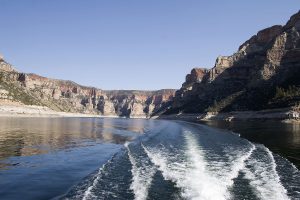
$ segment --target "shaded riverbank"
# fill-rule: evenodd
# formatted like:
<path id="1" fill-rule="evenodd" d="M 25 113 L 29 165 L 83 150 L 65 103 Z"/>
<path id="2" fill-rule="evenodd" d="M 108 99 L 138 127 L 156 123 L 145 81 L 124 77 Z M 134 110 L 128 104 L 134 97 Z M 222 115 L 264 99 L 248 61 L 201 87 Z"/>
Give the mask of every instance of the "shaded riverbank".
<path id="1" fill-rule="evenodd" d="M 220 113 L 209 112 L 205 113 L 201 113 L 187 114 L 183 113 L 171 115 L 167 115 L 155 116 L 152 118 L 178 120 L 198 122 L 201 121 L 257 121 L 279 121 L 295 123 L 300 123 L 300 113 L 299 108 L 282 108 L 280 109 L 276 109 L 256 111 L 239 111 Z"/>

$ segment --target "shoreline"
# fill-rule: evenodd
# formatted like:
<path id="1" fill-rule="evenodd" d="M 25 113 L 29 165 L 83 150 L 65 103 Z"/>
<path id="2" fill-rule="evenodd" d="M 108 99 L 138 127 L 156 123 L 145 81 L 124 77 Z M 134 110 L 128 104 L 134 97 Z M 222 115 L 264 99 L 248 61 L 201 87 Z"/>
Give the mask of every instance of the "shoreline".
<path id="1" fill-rule="evenodd" d="M 50 117 L 98 117 L 103 117 L 100 115 L 92 114 L 76 113 L 72 113 L 55 111 L 49 108 L 44 106 L 26 105 L 0 105 L 0 117 Z"/>
<path id="2" fill-rule="evenodd" d="M 28 118 L 33 117 L 31 118 L 40 117 L 48 118 L 65 117 L 70 117 L 68 118 L 75 117 L 96 118 L 127 118 L 115 115 L 104 115 L 96 114 L 76 113 L 75 113 L 55 111 L 45 106 L 28 105 L 12 104 L 8 104 L 6 105 L 0 105 L 0 117 L 24 117 Z M 140 115 L 142 116 L 132 116 L 128 118 L 132 119 L 150 119 L 145 116 Z"/>
<path id="3" fill-rule="evenodd" d="M 222 113 L 215 113 L 211 112 L 205 113 L 196 113 L 190 114 L 184 113 L 168 115 L 152 116 L 154 117 L 149 118 L 145 116 L 132 116 L 128 118 L 133 119 L 157 119 L 176 120 L 180 120 L 192 122 L 215 121 L 273 121 L 287 123 L 300 123 L 300 110 L 291 108 L 282 108 L 280 109 L 273 109 L 257 111 L 237 111 Z M 55 111 L 45 106 L 27 105 L 0 105 L 0 117 L 77 117 L 110 118 L 125 118 L 120 116 L 112 115 L 87 114 L 85 113 L 75 113 L 63 112 Z"/>
<path id="4" fill-rule="evenodd" d="M 280 109 L 274 109 L 255 111 L 237 111 L 222 113 L 212 113 L 214 112 L 203 113 L 185 114 L 185 113 L 169 115 L 154 116 L 151 118 L 156 119 L 179 120 L 195 122 L 208 121 L 229 121 L 227 122 L 234 121 L 274 121 L 278 122 L 279 121 L 285 123 L 300 123 L 300 110 L 295 110 L 291 108 L 282 108 Z"/>

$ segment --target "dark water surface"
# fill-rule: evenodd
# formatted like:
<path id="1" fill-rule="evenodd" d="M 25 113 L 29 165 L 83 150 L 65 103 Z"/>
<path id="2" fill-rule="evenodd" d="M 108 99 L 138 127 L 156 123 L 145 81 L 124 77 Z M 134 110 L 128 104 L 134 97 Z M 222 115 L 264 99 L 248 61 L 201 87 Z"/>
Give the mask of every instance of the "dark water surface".
<path id="1" fill-rule="evenodd" d="M 146 121 L 142 120 L 96 119 L 94 118 L 0 118 L 0 199 L 48 199 L 63 194 L 73 185 L 77 183 L 82 179 L 93 172 L 109 159 L 123 147 L 124 142 L 133 140 L 137 136 L 143 133 Z"/>
<path id="2" fill-rule="evenodd" d="M 214 127 L 230 130 L 251 141 L 252 142 L 263 144 L 267 147 L 273 152 L 279 154 L 288 159 L 293 163 L 300 169 L 300 123 L 284 123 L 267 121 L 265 122 L 257 121 L 241 122 L 237 122 L 211 121 L 209 122 L 205 122 L 204 124 Z"/>
<path id="3" fill-rule="evenodd" d="M 0 118 L 0 199 L 140 199 L 203 199 L 208 200 L 237 199 L 300 199 L 300 172 L 284 155 L 297 158 L 299 151 L 299 128 L 282 128 L 283 125 L 272 125 L 235 124 L 236 129 L 230 126 L 231 130 L 237 130 L 243 137 L 231 132 L 202 125 L 183 122 L 130 119 L 62 118 Z M 224 124 L 213 124 L 218 127 L 230 128 Z M 291 130 L 297 129 L 293 136 L 286 131 Z"/>

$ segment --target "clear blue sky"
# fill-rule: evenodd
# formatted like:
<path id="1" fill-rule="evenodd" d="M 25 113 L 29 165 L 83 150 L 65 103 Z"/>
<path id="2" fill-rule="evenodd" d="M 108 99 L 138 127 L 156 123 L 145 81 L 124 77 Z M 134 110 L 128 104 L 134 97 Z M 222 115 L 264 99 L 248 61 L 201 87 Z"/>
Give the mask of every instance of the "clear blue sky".
<path id="1" fill-rule="evenodd" d="M 284 24 L 292 14 L 296 13 L 300 8 L 300 0 L 253 0 L 249 1 L 233 0 L 222 1 L 212 0 L 119 0 L 0 0 L 1 12 L 0 51 L 8 61 L 24 72 L 32 72 L 48 77 L 72 80 L 81 84 L 98 87 L 104 89 L 144 89 L 179 88 L 184 80 L 186 74 L 194 67 L 212 67 L 218 55 L 230 55 L 238 49 L 239 45 L 261 29 L 277 24 Z"/>

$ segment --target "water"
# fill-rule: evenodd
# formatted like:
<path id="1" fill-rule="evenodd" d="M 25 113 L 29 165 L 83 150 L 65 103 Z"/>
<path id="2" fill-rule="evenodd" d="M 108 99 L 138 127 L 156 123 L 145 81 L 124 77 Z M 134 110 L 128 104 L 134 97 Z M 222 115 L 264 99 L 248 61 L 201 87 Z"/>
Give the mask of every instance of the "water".
<path id="1" fill-rule="evenodd" d="M 296 165 L 299 170 L 300 166 L 300 123 L 285 123 L 265 121 L 266 122 L 260 121 L 236 122 L 236 121 L 229 122 L 221 121 L 210 121 L 204 123 L 210 126 L 229 130 L 240 135 L 240 136 L 249 140 L 252 142 L 263 144 L 268 147 L 271 151 L 280 155 L 286 158 Z"/>
<path id="2" fill-rule="evenodd" d="M 239 199 L 300 199 L 300 172 L 292 163 L 263 145 L 245 139 L 234 133 L 202 125 L 183 122 L 149 120 L 68 118 L 64 119 L 14 119 L 4 118 L 0 120 L 1 125 L 0 138 L 0 199 L 139 199 L 202 199 L 206 200 Z"/>

